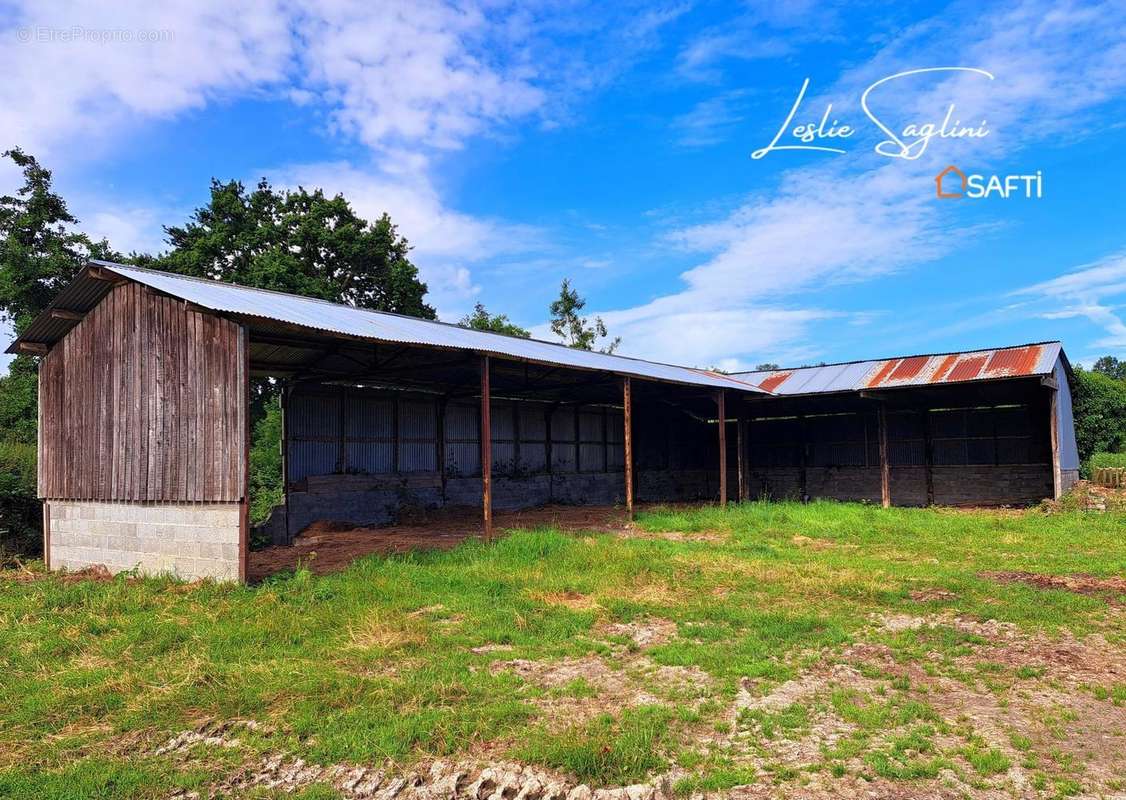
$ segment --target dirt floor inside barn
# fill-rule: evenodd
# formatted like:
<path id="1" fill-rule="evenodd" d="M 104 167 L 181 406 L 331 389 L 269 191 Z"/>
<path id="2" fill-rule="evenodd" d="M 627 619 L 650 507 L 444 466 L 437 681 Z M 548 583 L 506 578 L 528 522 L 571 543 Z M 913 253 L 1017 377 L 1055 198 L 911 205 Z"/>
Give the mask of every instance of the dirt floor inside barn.
<path id="1" fill-rule="evenodd" d="M 384 555 L 431 549 L 449 549 L 469 538 L 483 537 L 481 507 L 466 505 L 419 513 L 395 525 L 383 526 L 358 526 L 332 521 L 317 522 L 300 532 L 290 546 L 271 546 L 250 552 L 248 578 L 252 582 L 302 565 L 317 575 L 345 569 L 354 559 L 373 553 Z M 625 532 L 630 524 L 623 507 L 549 505 L 530 509 L 494 512 L 494 529 L 498 536 L 511 529 L 555 528 L 564 531 Z"/>

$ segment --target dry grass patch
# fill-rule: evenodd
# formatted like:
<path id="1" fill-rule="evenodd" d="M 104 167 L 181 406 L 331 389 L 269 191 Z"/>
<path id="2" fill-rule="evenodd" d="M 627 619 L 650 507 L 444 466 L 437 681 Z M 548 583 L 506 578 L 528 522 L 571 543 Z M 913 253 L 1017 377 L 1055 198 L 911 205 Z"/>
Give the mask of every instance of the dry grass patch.
<path id="1" fill-rule="evenodd" d="M 533 590 L 526 592 L 531 599 L 551 605 L 561 606 L 578 611 L 587 611 L 599 609 L 600 605 L 595 597 L 570 590 L 549 592 Z"/>

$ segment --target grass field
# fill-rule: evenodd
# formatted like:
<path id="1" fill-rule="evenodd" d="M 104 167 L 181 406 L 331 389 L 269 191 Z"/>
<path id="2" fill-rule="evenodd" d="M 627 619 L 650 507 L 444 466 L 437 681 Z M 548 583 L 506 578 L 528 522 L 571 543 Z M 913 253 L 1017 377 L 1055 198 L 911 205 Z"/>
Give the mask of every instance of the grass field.
<path id="1" fill-rule="evenodd" d="M 858 504 L 753 504 L 729 507 L 646 512 L 628 534 L 566 535 L 550 530 L 516 531 L 490 547 L 470 540 L 453 551 L 364 558 L 342 573 L 318 578 L 303 570 L 251 588 L 132 578 L 96 581 L 7 570 L 0 576 L 0 796 L 16 798 L 165 797 L 191 792 L 273 797 L 282 791 L 237 782 L 271 757 L 317 765 L 380 765 L 394 773 L 441 758 L 486 763 L 515 761 L 594 786 L 619 786 L 665 777 L 677 795 L 749 785 L 759 794 L 838 796 L 843 786 L 881 786 L 887 795 L 1064 795 L 1126 792 L 1126 587 L 1126 516 L 1115 514 L 886 510 Z M 294 784 L 300 798 L 348 796 L 348 789 L 314 773 Z"/>

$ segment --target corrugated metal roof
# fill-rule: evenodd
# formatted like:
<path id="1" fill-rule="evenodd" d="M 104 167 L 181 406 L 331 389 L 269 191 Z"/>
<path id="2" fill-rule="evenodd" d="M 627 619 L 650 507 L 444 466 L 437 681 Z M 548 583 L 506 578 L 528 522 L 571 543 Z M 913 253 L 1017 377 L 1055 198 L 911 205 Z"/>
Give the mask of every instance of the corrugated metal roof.
<path id="1" fill-rule="evenodd" d="M 1060 342 L 1046 342 L 985 350 L 901 357 L 781 370 L 734 373 L 740 378 L 781 396 L 854 391 L 911 386 L 944 384 L 1013 377 L 1047 375 L 1052 372 L 1061 354 Z"/>
<path id="2" fill-rule="evenodd" d="M 762 394 L 763 390 L 743 380 L 713 372 L 570 348 L 559 344 L 468 329 L 459 326 L 394 314 L 367 310 L 321 300 L 94 260 L 91 264 L 212 311 L 273 321 L 318 331 L 375 341 L 469 350 L 503 357 L 588 370 L 596 370 L 674 383 L 729 389 Z M 52 307 L 88 310 L 107 293 L 110 284 L 87 277 L 83 274 L 62 293 Z M 34 321 L 20 341 L 54 343 L 70 329 L 53 325 L 46 312 Z"/>

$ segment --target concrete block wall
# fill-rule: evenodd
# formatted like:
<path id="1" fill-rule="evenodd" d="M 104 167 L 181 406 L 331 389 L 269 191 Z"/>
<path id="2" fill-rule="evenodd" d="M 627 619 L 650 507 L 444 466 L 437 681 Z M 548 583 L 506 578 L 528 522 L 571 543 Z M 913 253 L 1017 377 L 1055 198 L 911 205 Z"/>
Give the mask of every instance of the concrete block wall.
<path id="1" fill-rule="evenodd" d="M 238 580 L 240 505 L 230 502 L 180 504 L 47 500 L 50 536 L 49 555 L 52 568 L 74 570 L 101 564 L 114 573 L 136 569 L 145 575 L 171 574 L 186 580 L 209 578 L 220 580 Z"/>

